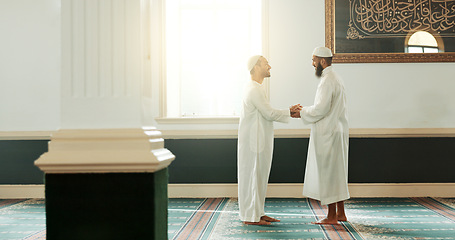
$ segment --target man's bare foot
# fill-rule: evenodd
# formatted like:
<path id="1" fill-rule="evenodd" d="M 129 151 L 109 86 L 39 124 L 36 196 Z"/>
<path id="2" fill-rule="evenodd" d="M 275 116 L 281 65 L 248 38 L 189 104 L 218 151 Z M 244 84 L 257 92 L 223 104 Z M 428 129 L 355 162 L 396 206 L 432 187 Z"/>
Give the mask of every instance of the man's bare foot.
<path id="1" fill-rule="evenodd" d="M 265 215 L 261 217 L 261 221 L 262 220 L 269 222 L 280 222 L 280 220 L 273 218 Z"/>
<path id="2" fill-rule="evenodd" d="M 316 222 L 312 222 L 312 224 L 316 224 L 325 225 L 325 224 L 330 225 L 337 225 L 338 223 L 339 222 L 335 219 L 330 219 L 327 218 L 320 220 Z"/>
<path id="3" fill-rule="evenodd" d="M 244 224 L 249 225 L 271 225 L 271 223 L 264 220 L 260 220 L 259 222 L 246 222 L 248 221 L 243 222 Z"/>
<path id="4" fill-rule="evenodd" d="M 347 217 L 344 215 L 340 215 L 342 216 L 337 216 L 337 220 L 339 221 L 346 222 L 347 221 Z"/>

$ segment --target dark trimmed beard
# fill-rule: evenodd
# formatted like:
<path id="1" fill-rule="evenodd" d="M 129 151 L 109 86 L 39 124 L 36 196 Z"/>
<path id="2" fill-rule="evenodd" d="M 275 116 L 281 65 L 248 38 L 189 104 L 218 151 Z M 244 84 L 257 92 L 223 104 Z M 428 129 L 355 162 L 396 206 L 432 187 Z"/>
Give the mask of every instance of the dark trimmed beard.
<path id="1" fill-rule="evenodd" d="M 319 63 L 321 62 L 319 62 L 315 70 L 315 74 L 317 77 L 321 77 L 322 76 L 323 68 L 321 64 Z"/>

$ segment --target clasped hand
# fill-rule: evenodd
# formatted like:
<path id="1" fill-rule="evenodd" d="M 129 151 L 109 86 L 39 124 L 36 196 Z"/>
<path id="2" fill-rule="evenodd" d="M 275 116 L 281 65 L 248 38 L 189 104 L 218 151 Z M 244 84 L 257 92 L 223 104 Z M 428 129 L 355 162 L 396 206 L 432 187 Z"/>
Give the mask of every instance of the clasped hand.
<path id="1" fill-rule="evenodd" d="M 301 117 L 300 115 L 300 111 L 301 111 L 303 107 L 299 104 L 295 104 L 297 105 L 294 105 L 290 107 L 290 111 L 291 117 L 295 118 L 299 118 Z"/>

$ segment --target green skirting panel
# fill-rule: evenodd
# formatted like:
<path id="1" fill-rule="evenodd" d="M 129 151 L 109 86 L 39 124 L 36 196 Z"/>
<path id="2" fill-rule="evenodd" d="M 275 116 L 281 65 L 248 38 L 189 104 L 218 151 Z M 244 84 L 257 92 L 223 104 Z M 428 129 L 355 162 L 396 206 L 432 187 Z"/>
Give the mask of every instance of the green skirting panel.
<path id="1" fill-rule="evenodd" d="M 122 173 L 90 174 L 45 174 L 47 240 L 78 240 L 82 239 L 86 240 L 145 239 L 167 239 L 167 216 L 168 196 L 167 192 L 168 172 L 167 168 L 154 173 Z"/>

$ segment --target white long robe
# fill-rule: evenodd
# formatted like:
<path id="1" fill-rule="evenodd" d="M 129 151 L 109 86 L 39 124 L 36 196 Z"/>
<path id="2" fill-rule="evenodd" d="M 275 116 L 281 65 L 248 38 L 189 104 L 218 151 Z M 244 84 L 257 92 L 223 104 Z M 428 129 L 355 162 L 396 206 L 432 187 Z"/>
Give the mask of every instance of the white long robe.
<path id="1" fill-rule="evenodd" d="M 348 159 L 349 137 L 349 129 L 347 115 L 345 90 L 343 81 L 334 73 L 332 67 L 330 66 L 324 69 L 317 90 L 315 98 L 314 105 L 302 108 L 301 115 L 302 119 L 305 124 L 312 124 L 307 159 L 303 191 L 303 195 L 313 199 L 320 200 L 323 205 L 329 204 L 349 199 L 348 182 Z"/>
<path id="2" fill-rule="evenodd" d="M 239 208 L 239 213 L 241 221 L 255 222 L 259 222 L 264 213 L 264 206 L 272 159 L 274 135 L 273 126 L 273 121 L 285 122 L 289 122 L 290 117 L 290 113 L 289 109 L 283 110 L 278 110 L 271 107 L 266 95 L 263 85 L 252 80 L 246 84 L 242 105 L 242 109 L 240 117 L 238 137 L 238 186 Z"/>

